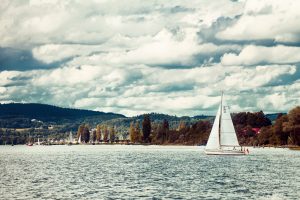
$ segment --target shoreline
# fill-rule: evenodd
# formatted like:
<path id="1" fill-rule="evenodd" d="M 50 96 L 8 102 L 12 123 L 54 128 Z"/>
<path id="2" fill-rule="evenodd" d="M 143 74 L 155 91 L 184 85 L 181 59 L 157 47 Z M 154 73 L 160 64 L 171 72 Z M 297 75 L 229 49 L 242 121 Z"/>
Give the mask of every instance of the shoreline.
<path id="1" fill-rule="evenodd" d="M 39 144 L 41 145 L 34 144 L 31 146 L 26 145 L 28 144 L 18 144 L 10 145 L 12 144 L 0 145 L 1 146 L 26 146 L 30 147 L 35 146 L 89 146 L 108 145 L 119 145 L 138 146 L 188 146 L 200 146 L 204 147 L 207 145 L 200 145 L 194 144 L 196 145 L 182 144 L 158 144 L 140 143 L 97 143 L 94 144 L 90 143 L 84 144 L 84 143 L 82 144 L 70 144 L 72 145 L 66 144 Z M 260 146 L 242 145 L 242 147 L 259 149 L 270 148 L 274 148 L 296 150 L 300 150 L 300 146 L 292 145 L 280 145 L 282 146 L 270 145 Z"/>

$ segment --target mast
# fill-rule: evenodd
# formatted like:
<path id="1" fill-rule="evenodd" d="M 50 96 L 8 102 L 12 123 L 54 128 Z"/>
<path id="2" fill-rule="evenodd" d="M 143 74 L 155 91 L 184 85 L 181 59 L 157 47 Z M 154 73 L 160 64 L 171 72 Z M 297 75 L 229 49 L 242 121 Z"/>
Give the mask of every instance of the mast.
<path id="1" fill-rule="evenodd" d="M 223 91 L 222 91 L 220 109 L 219 124 L 218 135 L 219 133 L 219 148 L 221 148 L 221 125 L 222 119 L 221 121 L 222 117 L 222 105 L 223 95 Z"/>

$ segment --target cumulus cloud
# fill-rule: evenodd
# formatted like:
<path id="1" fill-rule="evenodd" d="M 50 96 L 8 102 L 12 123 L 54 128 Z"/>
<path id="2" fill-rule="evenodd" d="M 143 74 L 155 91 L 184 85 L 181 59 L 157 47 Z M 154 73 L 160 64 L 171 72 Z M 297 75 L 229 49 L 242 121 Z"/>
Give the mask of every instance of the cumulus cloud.
<path id="1" fill-rule="evenodd" d="M 215 114 L 220 98 L 220 91 L 224 90 L 228 101 L 232 106 L 233 112 L 263 110 L 268 112 L 285 111 L 300 102 L 297 97 L 299 84 L 299 28 L 297 2 L 275 1 L 232 1 L 228 0 L 212 1 L 147 1 L 132 0 L 124 1 L 113 0 L 109 1 L 103 0 L 86 2 L 74 1 L 40 1 L 32 0 L 27 2 L 13 1 L 2 1 L 0 8 L 0 102 L 35 102 L 52 104 L 67 107 L 72 107 L 120 113 L 130 116 L 147 112 L 160 112 L 179 115 Z"/>
<path id="2" fill-rule="evenodd" d="M 35 58 L 36 59 L 45 63 L 48 64 L 55 62 L 64 60 L 69 58 L 73 58 L 79 56 L 83 56 L 88 55 L 93 52 L 102 51 L 103 51 L 103 48 L 96 46 L 79 45 L 55 44 L 47 44 L 45 45 L 39 46 L 32 49 L 32 53 Z"/>
<path id="3" fill-rule="evenodd" d="M 78 68 L 74 66 L 66 66 L 62 68 L 41 71 L 39 70 L 27 72 L 27 77 L 31 77 L 21 86 L 4 87 L 6 96 L 1 96 L 1 102 L 10 100 L 12 96 L 17 96 L 17 100 L 28 102 L 32 101 L 53 104 L 58 104 L 64 106 L 107 111 L 108 112 L 120 112 L 131 116 L 145 112 L 166 112 L 170 114 L 185 115 L 197 115 L 200 111 L 213 115 L 219 101 L 220 90 L 224 90 L 228 99 L 233 105 L 234 110 L 239 111 L 242 99 L 239 94 L 239 91 L 247 91 L 254 92 L 258 88 L 268 87 L 267 84 L 283 76 L 295 73 L 295 66 L 291 65 L 287 65 L 283 67 L 279 65 L 274 66 L 258 66 L 254 68 L 243 68 L 239 66 L 227 67 L 218 65 L 203 67 L 198 67 L 191 69 L 167 69 L 153 68 L 149 66 L 138 66 L 127 69 L 119 68 L 115 68 L 109 66 L 101 68 L 94 66 L 82 66 Z M 25 72 L 11 72 L 7 71 L 0 74 L 1 80 L 1 85 L 6 85 L 12 82 L 12 80 L 23 77 Z M 251 101 L 242 106 L 253 109 L 262 104 L 256 104 L 255 101 Z M 267 107 L 274 104 L 266 104 Z"/>
<path id="4" fill-rule="evenodd" d="M 299 34 L 300 32 L 300 23 L 299 19 L 300 15 L 299 11 L 300 3 L 299 1 L 288 0 L 277 0 L 279 1 L 266 0 L 262 1 L 258 0 L 252 0 L 246 2 L 243 14 L 236 23 L 228 27 L 224 30 L 216 34 L 217 38 L 225 40 L 239 40 L 237 41 L 246 40 L 273 40 L 277 42 L 290 43 L 298 43 L 300 40 Z"/>
<path id="5" fill-rule="evenodd" d="M 151 41 L 141 44 L 137 47 L 123 51 L 120 50 L 93 54 L 88 56 L 82 56 L 72 61 L 72 64 L 79 63 L 84 61 L 90 64 L 102 63 L 108 65 L 120 66 L 136 64 L 143 64 L 155 66 L 165 66 L 171 68 L 181 66 L 194 66 L 199 64 L 199 57 L 203 58 L 207 62 L 213 61 L 213 57 L 216 55 L 221 55 L 225 52 L 234 51 L 240 48 L 236 45 L 222 45 L 218 46 L 212 43 L 204 43 L 198 44 L 195 31 L 191 30 L 185 30 L 181 39 L 178 40 L 170 31 L 164 29 L 153 37 Z M 204 63 L 202 59 L 200 63 Z"/>
<path id="6" fill-rule="evenodd" d="M 224 65 L 247 65 L 268 64 L 280 64 L 299 63 L 300 61 L 300 47 L 296 47 L 286 46 L 280 45 L 272 47 L 257 46 L 253 45 L 249 45 L 242 49 L 242 50 L 239 54 L 231 53 L 225 53 L 221 59 L 221 63 Z"/>

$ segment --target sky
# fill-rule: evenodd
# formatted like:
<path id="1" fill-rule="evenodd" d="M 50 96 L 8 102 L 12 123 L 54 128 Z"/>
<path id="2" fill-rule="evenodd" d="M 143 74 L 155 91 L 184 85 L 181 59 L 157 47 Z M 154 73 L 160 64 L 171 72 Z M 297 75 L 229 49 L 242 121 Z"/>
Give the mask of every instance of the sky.
<path id="1" fill-rule="evenodd" d="M 77 0 L 33 0 L 27 1 L 1 0 L 0 9 L 0 103 L 16 102 L 31 103 L 42 103 L 67 107 L 119 113 L 129 116 L 153 112 L 182 116 L 187 115 L 215 114 L 220 101 L 220 95 L 223 90 L 227 101 L 230 105 L 232 112 L 253 111 L 262 110 L 266 113 L 285 112 L 300 104 L 300 1 L 290 0 L 239 0 L 235 1 L 225 0 L 173 1 L 157 0 L 153 1 L 135 0 L 91 0 L 85 1 Z"/>

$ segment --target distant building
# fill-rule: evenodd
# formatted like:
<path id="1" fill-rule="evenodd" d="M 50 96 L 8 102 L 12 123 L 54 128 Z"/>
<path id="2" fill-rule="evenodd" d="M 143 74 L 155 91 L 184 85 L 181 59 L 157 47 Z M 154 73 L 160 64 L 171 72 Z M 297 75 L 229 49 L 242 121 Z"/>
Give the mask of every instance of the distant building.
<path id="1" fill-rule="evenodd" d="M 54 128 L 55 127 L 51 125 L 49 126 L 48 127 L 49 130 L 53 130 Z"/>

